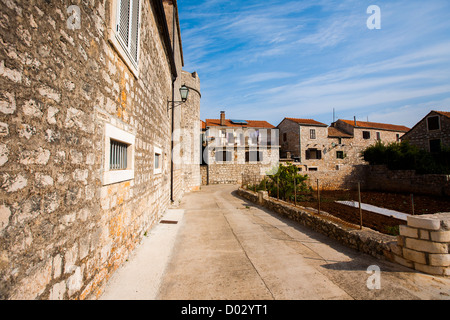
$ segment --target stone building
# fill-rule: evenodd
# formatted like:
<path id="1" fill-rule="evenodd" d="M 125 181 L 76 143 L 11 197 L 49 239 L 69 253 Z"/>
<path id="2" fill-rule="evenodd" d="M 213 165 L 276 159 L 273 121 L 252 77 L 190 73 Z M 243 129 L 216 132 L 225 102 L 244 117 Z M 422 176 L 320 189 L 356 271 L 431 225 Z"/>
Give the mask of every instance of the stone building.
<path id="1" fill-rule="evenodd" d="M 278 130 L 272 125 L 266 121 L 248 120 L 240 120 L 226 119 L 224 110 L 220 115 L 220 119 L 206 119 L 205 124 L 206 131 L 205 134 L 205 148 L 203 153 L 204 161 L 206 165 L 203 170 L 207 177 L 206 180 L 208 184 L 238 184 L 242 183 L 243 175 L 261 177 L 278 165 L 279 159 Z"/>
<path id="2" fill-rule="evenodd" d="M 450 147 L 450 112 L 436 111 L 431 111 L 410 130 L 404 135 L 401 138 L 402 142 L 406 140 L 420 148 L 430 152 L 440 151 L 443 146 Z"/>
<path id="3" fill-rule="evenodd" d="M 400 137 L 409 129 L 407 127 L 388 124 L 343 120 L 339 119 L 329 127 L 325 124 L 312 119 L 284 118 L 278 126 L 280 138 L 281 156 L 294 161 L 301 171 L 317 171 L 340 170 L 347 166 L 359 165 L 365 163 L 359 154 L 365 148 L 373 144 L 379 140 L 389 143 L 395 141 L 399 141 Z"/>
<path id="4" fill-rule="evenodd" d="M 199 76 L 182 71 L 183 55 L 176 0 L 116 0 L 76 1 L 74 6 L 65 1 L 27 1 L 7 0 L 0 7 L 0 175 L 0 299 L 84 299 L 97 297 L 108 279 L 140 242 L 173 201 L 178 201 L 186 191 L 198 188 L 200 182 L 199 169 L 170 159 L 181 159 L 199 158 L 191 154 L 197 150 L 179 136 L 198 137 L 199 101 Z M 187 103 L 173 103 L 181 100 L 179 89 L 183 84 L 192 88 Z"/>

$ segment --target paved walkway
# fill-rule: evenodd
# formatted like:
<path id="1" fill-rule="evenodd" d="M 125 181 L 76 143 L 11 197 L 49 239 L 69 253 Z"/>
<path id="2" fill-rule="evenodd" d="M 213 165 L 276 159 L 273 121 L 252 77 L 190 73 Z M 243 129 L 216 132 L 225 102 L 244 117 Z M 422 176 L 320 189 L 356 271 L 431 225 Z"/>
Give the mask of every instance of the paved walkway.
<path id="1" fill-rule="evenodd" d="M 343 246 L 332 240 L 242 199 L 236 195 L 236 186 L 204 186 L 200 192 L 191 193 L 185 196 L 178 210 L 169 210 L 163 220 L 178 221 L 178 224 L 159 224 L 130 258 L 110 280 L 102 299 L 145 299 L 180 300 L 184 299 L 211 300 L 296 299 L 429 299 L 450 300 L 450 279 L 421 274 L 392 263 L 381 261 Z M 377 274 L 366 270 L 371 266 L 379 267 L 379 283 L 373 281 Z M 379 289 L 373 288 L 378 283 Z"/>

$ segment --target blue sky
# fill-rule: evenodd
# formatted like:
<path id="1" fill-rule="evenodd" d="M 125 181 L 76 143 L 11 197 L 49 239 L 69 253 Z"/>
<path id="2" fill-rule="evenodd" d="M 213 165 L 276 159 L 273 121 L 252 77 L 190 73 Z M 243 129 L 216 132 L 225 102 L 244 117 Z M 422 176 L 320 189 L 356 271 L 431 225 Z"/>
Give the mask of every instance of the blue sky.
<path id="1" fill-rule="evenodd" d="M 221 110 L 226 111 L 226 117 L 232 119 L 265 120 L 276 126 L 285 117 L 310 118 L 329 124 L 333 121 L 333 107 L 336 119 L 353 119 L 404 125 L 411 127 L 431 110 L 450 111 L 450 0 L 421 1 L 353 0 L 328 1 L 252 0 L 178 0 L 184 54 L 185 70 L 198 72 L 201 82 L 201 119 L 218 118 Z M 366 22 L 371 15 L 366 12 L 369 5 L 377 5 L 381 10 L 381 29 L 369 29 Z"/>

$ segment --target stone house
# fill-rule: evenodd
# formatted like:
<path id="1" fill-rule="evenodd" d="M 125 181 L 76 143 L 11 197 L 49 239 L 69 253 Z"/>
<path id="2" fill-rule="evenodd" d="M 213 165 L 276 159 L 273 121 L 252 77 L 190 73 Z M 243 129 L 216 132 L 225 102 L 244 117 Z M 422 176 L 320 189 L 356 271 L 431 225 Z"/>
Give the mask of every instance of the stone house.
<path id="1" fill-rule="evenodd" d="M 97 298 L 107 280 L 136 247 L 172 203 L 180 200 L 184 192 L 197 189 L 200 184 L 200 168 L 183 160 L 199 158 L 193 145 L 197 145 L 200 101 L 200 83 L 197 74 L 182 71 L 183 55 L 176 0 L 118 0 L 76 1 L 74 6 L 64 1 L 4 1 L 0 7 L 0 184 L 0 299 L 80 299 Z M 183 84 L 191 88 L 187 103 L 174 103 L 181 100 L 179 89 Z"/>
<path id="2" fill-rule="evenodd" d="M 242 183 L 242 179 L 243 175 L 265 176 L 267 172 L 278 166 L 279 160 L 278 130 L 272 125 L 266 121 L 248 120 L 240 120 L 226 119 L 224 110 L 220 115 L 220 119 L 205 119 L 205 126 L 206 130 L 205 134 L 206 146 L 203 155 L 206 166 L 204 173 L 207 175 L 207 184 L 231 183 L 238 184 Z"/>
<path id="3" fill-rule="evenodd" d="M 373 144 L 378 140 L 386 142 L 399 141 L 400 137 L 408 130 L 408 128 L 396 125 L 357 121 L 339 120 L 335 122 L 329 127 L 325 124 L 312 119 L 284 118 L 277 127 L 279 129 L 281 153 L 282 158 L 292 159 L 301 171 L 318 171 L 341 170 L 343 167 L 363 164 L 364 162 L 360 156 L 360 152 L 365 148 Z"/>
<path id="4" fill-rule="evenodd" d="M 407 141 L 416 146 L 427 151 L 432 152 L 440 151 L 443 146 L 450 147 L 450 112 L 438 111 L 431 111 L 410 130 L 401 137 L 402 141 Z"/>
<path id="5" fill-rule="evenodd" d="M 330 125 L 331 127 L 351 136 L 348 140 L 344 139 L 343 141 L 347 141 L 342 151 L 344 152 L 344 160 L 347 160 L 342 164 L 356 165 L 365 163 L 361 156 L 361 151 L 379 141 L 384 143 L 399 142 L 401 137 L 410 129 L 406 127 L 399 125 L 351 120 L 344 120 L 340 119 Z"/>

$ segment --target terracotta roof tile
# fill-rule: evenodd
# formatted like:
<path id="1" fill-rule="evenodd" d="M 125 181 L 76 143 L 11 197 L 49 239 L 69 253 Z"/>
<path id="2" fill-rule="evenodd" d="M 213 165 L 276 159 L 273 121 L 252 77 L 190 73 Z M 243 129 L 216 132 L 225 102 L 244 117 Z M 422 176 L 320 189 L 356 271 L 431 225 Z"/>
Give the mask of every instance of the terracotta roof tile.
<path id="1" fill-rule="evenodd" d="M 288 117 L 284 118 L 295 122 L 300 124 L 313 125 L 319 125 L 328 126 L 325 124 L 312 119 L 308 119 L 292 118 L 286 118 Z"/>
<path id="2" fill-rule="evenodd" d="M 450 112 L 442 111 L 435 111 L 435 112 L 445 116 L 449 118 L 450 118 Z"/>
<path id="3" fill-rule="evenodd" d="M 352 138 L 352 135 L 346 133 L 334 127 L 328 127 L 328 136 L 331 137 L 349 138 Z"/>
<path id="4" fill-rule="evenodd" d="M 225 126 L 228 127 L 243 127 L 264 128 L 274 128 L 276 127 L 266 121 L 252 120 L 244 120 L 248 123 L 246 124 L 240 124 L 232 123 L 229 119 L 225 119 Z M 220 119 L 206 119 L 206 126 L 209 127 L 216 126 L 220 126 Z"/>
<path id="5" fill-rule="evenodd" d="M 405 126 L 389 124 L 382 123 L 368 122 L 360 121 L 356 121 L 356 127 L 372 129 L 380 129 L 385 130 L 402 132 L 406 132 L 410 130 L 411 129 Z M 355 126 L 354 120 L 345 120 L 339 119 L 342 121 L 353 126 Z"/>

